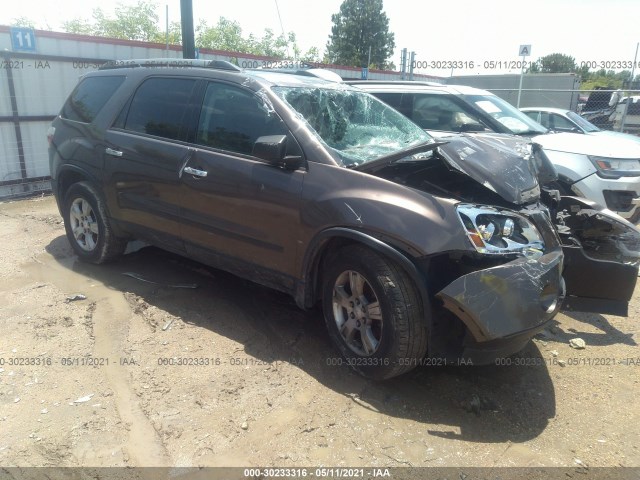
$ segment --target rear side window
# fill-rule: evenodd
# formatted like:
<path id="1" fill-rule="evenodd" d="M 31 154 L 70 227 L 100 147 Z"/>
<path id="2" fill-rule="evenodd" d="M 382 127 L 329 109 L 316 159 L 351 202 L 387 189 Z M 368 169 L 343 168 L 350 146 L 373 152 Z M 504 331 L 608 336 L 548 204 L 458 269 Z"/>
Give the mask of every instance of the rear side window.
<path id="1" fill-rule="evenodd" d="M 191 96 L 197 80 L 178 78 L 152 78 L 145 81 L 137 90 L 132 100 L 124 122 L 124 129 L 137 132 L 172 139 L 182 139 L 187 128 L 185 118 Z"/>
<path id="2" fill-rule="evenodd" d="M 85 123 L 91 123 L 97 115 L 124 80 L 125 76 L 101 76 L 99 77 L 90 77 L 83 80 L 75 89 L 63 107 L 61 114 L 62 118 Z"/>

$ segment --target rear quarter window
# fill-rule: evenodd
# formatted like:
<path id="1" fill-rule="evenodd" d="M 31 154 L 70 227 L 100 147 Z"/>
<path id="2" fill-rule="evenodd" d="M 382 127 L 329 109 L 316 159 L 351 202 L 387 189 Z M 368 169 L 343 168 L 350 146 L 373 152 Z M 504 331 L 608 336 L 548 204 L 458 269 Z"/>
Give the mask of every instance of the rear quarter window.
<path id="1" fill-rule="evenodd" d="M 86 123 L 91 123 L 110 98 L 124 81 L 125 76 L 101 76 L 86 78 L 80 82 L 67 100 L 62 109 L 61 116 L 66 119 Z"/>

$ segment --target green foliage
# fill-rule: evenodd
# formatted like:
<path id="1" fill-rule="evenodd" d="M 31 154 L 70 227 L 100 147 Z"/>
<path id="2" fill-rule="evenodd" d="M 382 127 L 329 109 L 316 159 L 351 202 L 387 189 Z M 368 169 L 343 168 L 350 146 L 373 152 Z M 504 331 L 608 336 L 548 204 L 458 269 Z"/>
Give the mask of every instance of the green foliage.
<path id="1" fill-rule="evenodd" d="M 77 34 L 92 35 L 94 31 L 93 27 L 90 23 L 85 20 L 78 18 L 76 18 L 71 20 L 63 22 L 62 27 L 65 32 Z"/>
<path id="2" fill-rule="evenodd" d="M 631 72 L 627 70 L 617 72 L 603 69 L 591 72 L 587 66 L 578 67 L 574 57 L 565 54 L 555 53 L 539 58 L 527 71 L 527 73 L 575 73 L 580 76 L 581 82 L 580 90 L 593 90 L 597 87 L 605 87 L 609 89 L 616 89 L 623 88 L 624 83 L 631 79 Z M 640 76 L 636 76 L 637 81 Z"/>
<path id="3" fill-rule="evenodd" d="M 538 58 L 536 62 L 532 64 L 526 73 L 577 73 L 578 68 L 574 57 L 560 53 L 555 53 Z"/>
<path id="4" fill-rule="evenodd" d="M 17 27 L 36 28 L 35 22 L 27 17 L 22 17 L 14 18 L 11 23 L 12 26 Z"/>
<path id="5" fill-rule="evenodd" d="M 618 72 L 602 69 L 595 72 L 588 72 L 583 78 L 581 85 L 581 90 L 593 90 L 596 86 L 601 87 L 606 87 L 610 89 L 616 89 L 623 88 L 625 82 L 631 80 L 631 73 L 628 69 Z M 639 78 L 636 75 L 636 80 Z"/>
<path id="6" fill-rule="evenodd" d="M 196 28 L 196 45 L 200 47 L 260 55 L 283 59 L 288 58 L 294 58 L 307 61 L 319 61 L 319 54 L 314 46 L 303 55 L 297 44 L 295 34 L 291 32 L 276 36 L 272 30 L 267 27 L 261 37 L 257 37 L 251 34 L 247 37 L 243 37 L 241 25 L 236 21 L 220 17 L 216 26 L 209 26 L 205 21 L 201 21 Z"/>
<path id="7" fill-rule="evenodd" d="M 265 29 L 263 35 L 259 37 L 252 35 L 244 37 L 239 22 L 220 17 L 216 25 L 212 26 L 202 19 L 195 28 L 196 47 L 255 54 L 278 58 L 293 58 L 306 61 L 320 62 L 321 58 L 317 48 L 313 47 L 303 54 L 297 44 L 294 32 L 277 35 L 270 29 Z M 92 21 L 76 18 L 63 23 L 63 28 L 66 32 L 124 39 L 166 43 L 166 32 L 158 26 L 159 17 L 156 13 L 156 4 L 151 0 L 139 0 L 135 5 L 118 5 L 115 9 L 115 14 L 112 18 L 99 8 L 94 10 Z M 181 44 L 181 22 L 172 22 L 169 27 L 169 44 Z"/>
<path id="8" fill-rule="evenodd" d="M 385 68 L 389 65 L 387 61 L 392 55 L 395 47 L 394 34 L 389 31 L 389 19 L 383 11 L 383 5 L 382 0 L 344 0 L 338 13 L 332 15 L 333 27 L 327 46 L 328 62 L 358 67 L 367 65 L 369 50 L 371 46 L 371 57 L 370 66 L 377 68 Z"/>

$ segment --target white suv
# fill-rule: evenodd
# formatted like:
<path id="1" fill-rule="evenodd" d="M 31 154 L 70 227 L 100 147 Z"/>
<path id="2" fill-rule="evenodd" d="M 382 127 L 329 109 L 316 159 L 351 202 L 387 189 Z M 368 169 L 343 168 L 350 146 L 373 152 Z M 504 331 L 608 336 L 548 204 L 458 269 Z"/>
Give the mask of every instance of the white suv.
<path id="1" fill-rule="evenodd" d="M 507 102 L 487 91 L 469 87 L 416 82 L 391 82 L 359 81 L 350 83 L 376 96 L 398 110 L 437 138 L 442 138 L 454 132 L 492 132 L 530 137 L 532 142 L 540 145 L 557 169 L 559 178 L 557 188 L 564 194 L 571 194 L 584 197 L 606 207 L 633 222 L 640 220 L 640 144 L 626 139 L 591 137 L 575 133 L 552 133 Z"/>

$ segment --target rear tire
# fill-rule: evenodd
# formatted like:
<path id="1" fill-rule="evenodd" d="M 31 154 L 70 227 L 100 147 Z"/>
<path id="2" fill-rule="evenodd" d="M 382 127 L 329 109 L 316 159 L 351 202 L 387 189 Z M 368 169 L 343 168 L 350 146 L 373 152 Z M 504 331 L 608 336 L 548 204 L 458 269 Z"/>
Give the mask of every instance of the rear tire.
<path id="1" fill-rule="evenodd" d="M 92 263 L 99 264 L 114 260 L 124 252 L 127 244 L 126 240 L 118 237 L 113 233 L 102 197 L 89 182 L 80 182 L 72 185 L 66 193 L 63 208 L 65 229 L 67 237 L 74 251 L 81 260 Z"/>
<path id="2" fill-rule="evenodd" d="M 392 261 L 363 246 L 356 245 L 343 248 L 327 260 L 323 276 L 323 310 L 330 338 L 338 348 L 349 366 L 365 377 L 377 380 L 388 379 L 407 372 L 419 364 L 427 352 L 427 319 L 418 290 L 404 269 Z"/>

